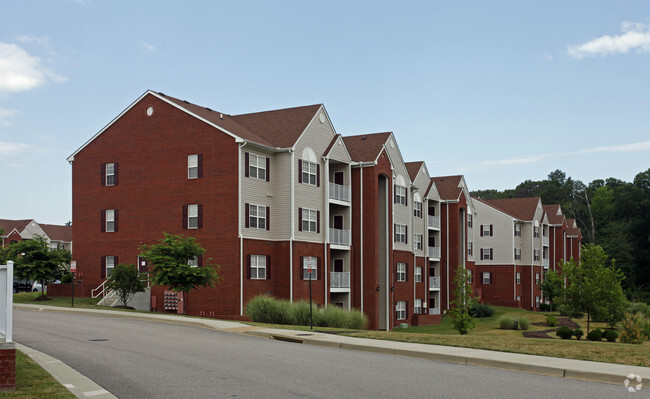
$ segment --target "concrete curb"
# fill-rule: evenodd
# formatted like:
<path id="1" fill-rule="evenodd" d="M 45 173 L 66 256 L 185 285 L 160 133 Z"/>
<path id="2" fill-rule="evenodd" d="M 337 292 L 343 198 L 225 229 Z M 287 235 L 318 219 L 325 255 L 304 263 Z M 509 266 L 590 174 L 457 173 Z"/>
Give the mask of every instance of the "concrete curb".
<path id="1" fill-rule="evenodd" d="M 136 313 L 117 311 L 76 308 L 61 308 L 49 306 L 22 304 L 14 304 L 15 308 L 37 311 L 49 311 L 65 313 L 85 313 L 105 317 L 118 317 L 206 328 L 224 332 L 309 345 L 402 356 L 483 367 L 488 367 L 548 376 L 622 385 L 629 374 L 637 374 L 647 381 L 650 381 L 650 367 L 643 367 L 531 355 L 466 348 L 377 340 L 314 332 L 252 327 L 243 323 L 228 321 L 187 317 L 166 314 L 146 313 Z"/>
<path id="2" fill-rule="evenodd" d="M 85 398 L 111 399 L 118 398 L 90 379 L 64 363 L 48 355 L 26 346 L 16 343 L 16 348 L 27 355 L 78 398 Z"/>

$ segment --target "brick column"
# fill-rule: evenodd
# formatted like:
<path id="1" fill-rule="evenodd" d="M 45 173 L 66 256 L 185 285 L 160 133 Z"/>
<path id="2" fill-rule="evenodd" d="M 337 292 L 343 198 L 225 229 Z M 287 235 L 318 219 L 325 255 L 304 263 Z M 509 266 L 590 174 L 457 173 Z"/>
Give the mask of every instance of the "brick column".
<path id="1" fill-rule="evenodd" d="M 16 375 L 15 370 L 15 363 L 16 355 L 15 345 L 12 341 L 8 343 L 4 342 L 0 342 L 0 391 L 10 391 L 15 389 L 15 379 Z"/>

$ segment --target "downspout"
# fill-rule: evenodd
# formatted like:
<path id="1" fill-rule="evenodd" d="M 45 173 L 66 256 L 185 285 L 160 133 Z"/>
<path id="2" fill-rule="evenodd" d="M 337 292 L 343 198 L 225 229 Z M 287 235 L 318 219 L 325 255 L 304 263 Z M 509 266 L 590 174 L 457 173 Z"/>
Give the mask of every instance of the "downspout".
<path id="1" fill-rule="evenodd" d="M 325 158 L 325 183 L 324 181 L 325 188 L 325 219 L 326 223 L 324 223 L 325 227 L 325 233 L 324 260 L 323 264 L 324 286 L 324 303 L 327 307 L 329 297 L 328 292 L 328 281 L 329 273 L 328 252 L 330 224 L 329 211 L 329 159 Z"/>
<path id="2" fill-rule="evenodd" d="M 239 144 L 238 161 L 239 174 L 238 183 L 238 231 L 240 250 L 240 316 L 243 316 L 244 312 L 244 300 L 243 295 L 244 277 L 244 256 L 243 245 L 242 222 L 241 202 L 242 200 L 242 162 L 241 156 L 243 147 L 247 142 L 245 141 Z"/>
<path id="3" fill-rule="evenodd" d="M 388 182 L 385 192 L 386 208 L 386 227 L 387 231 L 386 238 L 386 259 L 387 263 L 386 278 L 386 331 L 390 331 L 391 327 L 391 323 L 390 323 L 392 312 L 391 312 L 394 296 L 394 292 L 391 288 L 390 281 L 392 277 L 392 266 L 391 257 L 392 253 L 390 245 L 390 239 L 391 235 L 390 232 L 394 231 L 394 210 L 391 206 L 393 199 L 393 185 L 395 180 L 394 175 L 395 173 L 393 169 L 392 177 Z"/>
<path id="4" fill-rule="evenodd" d="M 293 300 L 293 245 L 295 230 L 295 172 L 295 150 L 291 148 L 290 152 L 291 156 L 291 182 L 290 195 L 291 215 L 290 220 L 291 224 L 289 245 L 290 244 L 289 264 L 290 290 L 290 297 L 289 299 L 292 304 Z"/>
<path id="5" fill-rule="evenodd" d="M 449 303 L 450 299 L 450 295 L 449 291 L 450 287 L 449 264 L 449 206 L 449 202 L 445 201 L 446 207 L 446 274 L 447 278 L 446 285 L 447 285 L 446 290 L 447 307 L 446 311 L 450 309 L 450 305 Z"/>
<path id="6" fill-rule="evenodd" d="M 530 301 L 531 299 L 531 309 L 534 309 L 534 229 L 535 227 L 533 222 L 531 222 L 531 261 L 530 265 L 531 277 L 531 288 L 530 292 L 531 296 Z"/>
<path id="7" fill-rule="evenodd" d="M 360 301 L 361 313 L 365 312 L 364 311 L 364 248 L 364 239 L 363 235 L 364 229 L 364 220 L 363 197 L 363 163 L 360 166 L 360 230 Z M 351 173 L 351 167 L 350 169 L 350 175 Z"/>
<path id="8" fill-rule="evenodd" d="M 515 255 L 514 254 L 514 249 L 512 255 L 513 263 L 513 267 L 514 271 L 513 276 L 513 299 L 516 303 L 516 296 L 517 298 L 516 289 L 516 275 L 517 271 Z M 515 242 L 514 227 L 513 225 L 512 248 L 515 248 Z M 513 220 L 514 224 L 516 224 L 516 220 Z"/>

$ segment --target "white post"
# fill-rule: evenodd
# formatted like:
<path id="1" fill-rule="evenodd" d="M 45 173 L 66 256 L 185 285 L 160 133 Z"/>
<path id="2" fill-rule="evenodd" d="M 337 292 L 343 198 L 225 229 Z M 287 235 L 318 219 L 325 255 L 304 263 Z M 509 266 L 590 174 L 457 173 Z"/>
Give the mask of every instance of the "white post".
<path id="1" fill-rule="evenodd" d="M 13 309 L 13 271 L 14 261 L 8 261 L 6 267 L 6 279 L 5 283 L 6 295 L 6 300 L 1 301 L 5 303 L 5 309 L 1 310 L 0 311 L 4 311 L 4 315 L 3 315 L 5 342 L 12 342 Z"/>

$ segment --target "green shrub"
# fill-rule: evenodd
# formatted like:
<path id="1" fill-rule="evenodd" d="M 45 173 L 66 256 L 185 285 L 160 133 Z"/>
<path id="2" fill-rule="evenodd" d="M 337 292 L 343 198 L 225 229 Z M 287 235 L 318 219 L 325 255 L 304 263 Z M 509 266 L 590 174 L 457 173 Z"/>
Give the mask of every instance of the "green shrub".
<path id="1" fill-rule="evenodd" d="M 574 331 L 573 329 L 573 334 L 576 338 L 576 339 L 580 340 L 584 333 L 581 329 L 575 329 Z"/>
<path id="2" fill-rule="evenodd" d="M 649 305 L 645 303 L 630 303 L 627 308 L 626 311 L 630 313 L 637 314 L 641 314 L 645 316 L 646 317 L 650 317 L 650 305 Z"/>
<path id="3" fill-rule="evenodd" d="M 551 311 L 551 305 L 546 303 L 540 303 L 540 307 L 539 305 L 540 311 L 544 312 Z"/>
<path id="4" fill-rule="evenodd" d="M 292 304 L 289 309 L 289 324 L 296 325 L 310 325 L 310 307 L 309 302 L 304 300 L 300 300 Z M 317 306 L 313 304 L 313 314 L 317 314 Z"/>
<path id="5" fill-rule="evenodd" d="M 526 318 L 522 316 L 523 317 L 518 317 L 516 320 L 519 326 L 519 329 L 524 330 L 528 330 L 530 325 L 530 321 Z"/>
<path id="6" fill-rule="evenodd" d="M 556 336 L 558 336 L 562 339 L 570 339 L 574 335 L 574 331 L 569 328 L 565 326 L 559 328 L 556 332 Z"/>
<path id="7" fill-rule="evenodd" d="M 515 321 L 510 317 L 506 315 L 499 317 L 500 330 L 501 329 L 513 329 L 515 325 Z"/>
<path id="8" fill-rule="evenodd" d="M 278 300 L 267 295 L 261 295 L 256 297 L 255 297 L 248 302 L 245 313 L 247 317 L 256 322 L 275 324 L 290 324 L 289 313 L 290 304 L 288 301 Z"/>
<path id="9" fill-rule="evenodd" d="M 71 273 L 67 273 L 63 275 L 60 281 L 62 282 L 60 283 L 72 283 L 72 275 Z"/>
<path id="10" fill-rule="evenodd" d="M 546 324 L 549 326 L 554 327 L 558 325 L 558 322 L 555 316 L 551 315 L 548 315 L 546 318 Z"/>
<path id="11" fill-rule="evenodd" d="M 348 324 L 348 312 L 347 312 L 338 306 L 333 305 L 329 305 L 321 310 L 318 319 L 318 325 L 323 327 L 346 328 Z"/>
<path id="12" fill-rule="evenodd" d="M 602 338 L 606 339 L 609 342 L 615 342 L 619 335 L 615 330 L 605 330 L 602 335 Z"/>
<path id="13" fill-rule="evenodd" d="M 646 337 L 646 329 L 644 321 L 639 314 L 635 314 L 625 313 L 623 320 L 621 321 L 622 331 L 620 337 L 620 342 L 625 343 L 642 344 Z"/>
<path id="14" fill-rule="evenodd" d="M 366 315 L 355 309 L 349 311 L 348 326 L 345 328 L 358 329 L 365 329 L 368 323 L 368 319 L 367 319 Z"/>
<path id="15" fill-rule="evenodd" d="M 602 331 L 599 329 L 595 329 L 597 330 L 593 330 L 588 333 L 586 338 L 590 341 L 602 341 Z"/>
<path id="16" fill-rule="evenodd" d="M 477 318 L 489 317 L 493 316 L 494 312 L 494 309 L 488 305 L 484 304 L 475 304 L 471 306 L 470 305 L 469 312 L 470 316 Z"/>

